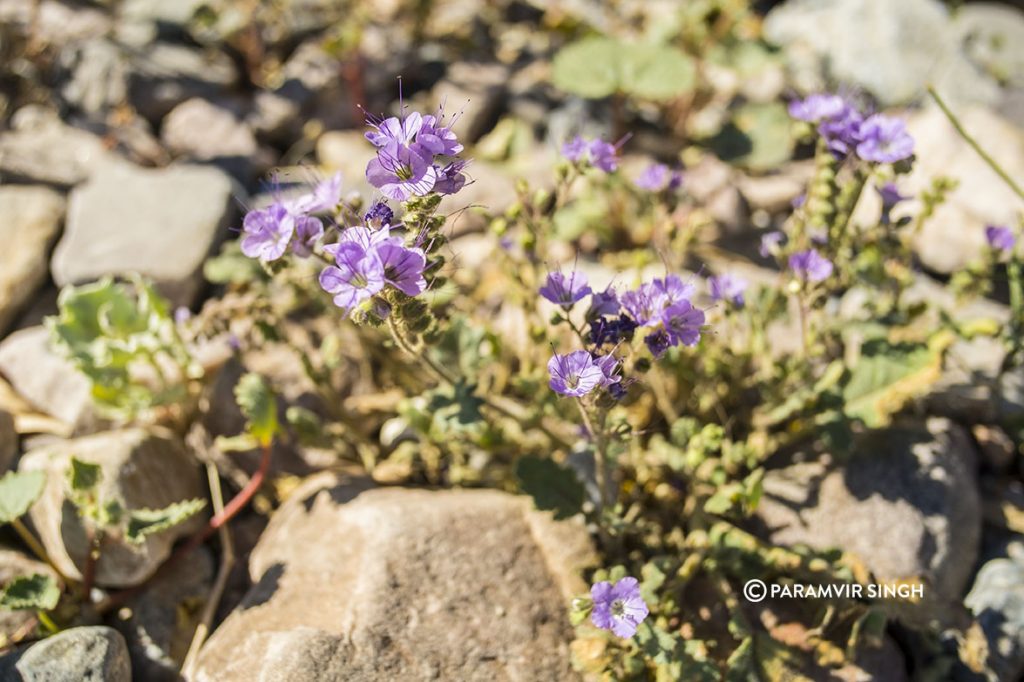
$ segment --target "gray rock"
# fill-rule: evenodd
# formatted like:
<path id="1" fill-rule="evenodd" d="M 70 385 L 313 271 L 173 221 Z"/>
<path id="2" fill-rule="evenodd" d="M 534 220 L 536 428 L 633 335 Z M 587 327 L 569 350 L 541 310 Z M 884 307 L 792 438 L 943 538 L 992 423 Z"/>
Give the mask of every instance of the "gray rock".
<path id="1" fill-rule="evenodd" d="M 65 208 L 65 200 L 54 191 L 40 187 L 9 186 L 0 188 L 0 242 L 6 246 L 0 254 L 0 334 L 8 327 L 16 314 L 30 299 L 35 292 L 46 280 L 46 266 L 50 249 L 57 236 Z"/>
<path id="2" fill-rule="evenodd" d="M 70 577 L 80 578 L 88 547 L 86 532 L 73 504 L 68 501 L 66 475 L 72 457 L 102 466 L 101 499 L 117 498 L 128 509 L 159 509 L 176 502 L 206 496 L 196 462 L 180 440 L 168 431 L 160 429 L 148 430 L 135 428 L 117 431 L 111 431 L 48 445 L 28 452 L 19 461 L 19 470 L 41 470 L 47 472 L 47 483 L 42 494 L 30 509 L 30 517 L 48 553 L 61 571 Z M 119 537 L 108 536 L 96 565 L 96 583 L 108 587 L 129 587 L 146 581 L 169 555 L 176 540 L 193 532 L 204 523 L 200 515 L 150 537 L 136 546 Z"/>
<path id="3" fill-rule="evenodd" d="M 504 104 L 507 84 L 511 75 L 509 67 L 496 63 L 489 64 L 458 62 L 450 66 L 445 77 L 435 85 L 431 92 L 426 110 L 431 111 L 443 103 L 448 115 L 456 115 L 455 126 L 461 140 L 467 143 L 476 142 L 493 127 Z"/>
<path id="4" fill-rule="evenodd" d="M 178 27 L 186 26 L 197 10 L 205 4 L 204 0 L 127 0 L 120 5 L 120 16 L 122 21 L 137 22 L 150 22 L 160 24 L 166 24 Z"/>
<path id="5" fill-rule="evenodd" d="M 764 20 L 764 35 L 771 42 L 786 47 L 791 68 L 797 71 L 798 86 L 806 90 L 823 89 L 827 80 L 866 89 L 885 105 L 908 103 L 923 98 L 927 84 L 935 84 L 939 91 L 963 102 L 993 103 L 999 95 L 998 84 L 975 67 L 962 53 L 959 38 L 950 21 L 947 10 L 939 0 L 902 0 L 896 3 L 885 0 L 790 0 L 773 9 Z"/>
<path id="6" fill-rule="evenodd" d="M 178 105 L 167 115 L 163 122 L 161 136 L 164 143 L 171 152 L 198 161 L 213 161 L 229 172 L 243 178 L 248 175 L 258 148 L 256 140 L 248 126 L 240 121 L 231 110 L 203 99 L 193 98 Z"/>
<path id="7" fill-rule="evenodd" d="M 974 614 L 984 631 L 989 642 L 989 665 L 1000 680 L 1019 679 L 1024 672 L 1024 548 L 1018 543 L 1007 557 L 993 559 L 985 563 L 979 571 L 972 587 L 965 600 L 965 604 Z"/>
<path id="8" fill-rule="evenodd" d="M 68 126 L 61 122 L 56 113 L 37 107 L 26 107 L 17 111 L 12 121 L 13 130 L 0 133 L 0 175 L 17 179 L 63 186 L 72 186 L 85 180 L 100 163 L 109 156 L 100 138 L 86 131 Z"/>
<path id="9" fill-rule="evenodd" d="M 930 185 L 935 176 L 946 175 L 960 182 L 915 238 L 914 248 L 924 265 L 940 273 L 948 274 L 962 269 L 968 262 L 979 257 L 985 245 L 984 227 L 988 224 L 1012 225 L 1024 207 L 1024 203 L 955 132 L 948 120 L 935 106 L 908 119 L 908 128 L 915 139 L 916 160 L 913 172 L 902 189 L 917 196 Z M 975 107 L 956 112 L 964 126 L 1012 178 L 1024 177 L 1024 132 L 985 108 Z"/>
<path id="10" fill-rule="evenodd" d="M 125 638 L 131 658 L 133 679 L 149 682 L 178 682 L 181 678 L 180 670 L 199 621 L 203 605 L 209 594 L 215 571 L 212 553 L 204 547 L 198 547 L 189 557 L 148 583 L 144 592 L 127 603 L 118 613 L 114 626 Z"/>
<path id="11" fill-rule="evenodd" d="M 1015 8 L 1007 4 L 992 2 L 974 2 L 958 8 L 953 17 L 953 26 L 969 58 L 981 69 L 1008 87 L 1018 88 L 1024 85 L 1024 15 L 1019 6 Z"/>
<path id="12" fill-rule="evenodd" d="M 90 381 L 67 360 L 51 349 L 49 331 L 42 326 L 20 330 L 10 335 L 0 343 L 0 373 L 6 378 L 17 393 L 38 410 L 54 417 L 68 425 L 70 429 L 82 431 L 92 427 L 97 421 L 92 402 Z"/>
<path id="13" fill-rule="evenodd" d="M 180 45 L 164 42 L 151 43 L 143 42 L 129 56 L 132 67 L 130 78 L 130 97 L 137 110 L 152 122 L 158 121 L 177 105 L 193 97 L 212 98 L 222 94 L 237 83 L 238 74 L 231 59 L 225 53 L 209 50 L 203 51 Z"/>
<path id="14" fill-rule="evenodd" d="M 933 418 L 924 425 L 897 426 L 868 434 L 846 463 L 807 461 L 768 471 L 764 480 L 764 495 L 757 513 L 771 541 L 784 545 L 804 544 L 821 549 L 837 547 L 854 555 L 881 580 L 922 579 L 926 582 L 925 603 L 937 607 L 960 600 L 978 553 L 981 527 L 981 510 L 975 472 L 977 454 L 963 429 L 946 419 Z"/>
<path id="15" fill-rule="evenodd" d="M 574 679 L 569 662 L 570 627 L 565 614 L 569 597 L 585 587 L 576 572 L 593 558 L 588 536 L 578 523 L 554 523 L 549 516 L 531 510 L 528 500 L 493 491 L 429 491 L 402 489 L 376 489 L 340 484 L 335 476 L 318 476 L 296 491 L 276 513 L 252 555 L 249 568 L 255 584 L 245 600 L 214 633 L 200 654 L 195 682 L 267 679 L 335 680 L 456 679 L 557 680 Z"/>
<path id="16" fill-rule="evenodd" d="M 128 66 L 121 48 L 110 40 L 92 40 L 80 45 L 62 50 L 59 57 L 60 64 L 71 76 L 59 89 L 64 100 L 86 113 L 96 118 L 125 102 L 128 90 Z"/>
<path id="17" fill-rule="evenodd" d="M 68 629 L 34 644 L 23 653 L 15 665 L 16 670 L 24 682 L 130 682 L 132 678 L 128 651 L 123 638 L 117 631 L 105 626 L 88 626 Z"/>
<path id="18" fill-rule="evenodd" d="M 12 415 L 7 411 L 0 409 L 0 476 L 7 472 L 10 467 L 14 463 L 14 459 L 18 452 L 18 434 L 15 429 L 15 425 Z"/>
<path id="19" fill-rule="evenodd" d="M 957 341 L 947 352 L 942 376 L 933 387 L 926 400 L 927 408 L 933 413 L 968 422 L 1011 422 L 1024 416 L 1024 371 L 1020 368 L 1004 373 L 1000 371 L 1006 348 L 1000 341 L 984 337 L 979 337 L 969 341 L 963 340 Z"/>
<path id="20" fill-rule="evenodd" d="M 45 563 L 30 558 L 23 553 L 0 546 L 0 585 L 5 585 L 15 578 L 35 574 L 45 574 L 57 580 L 55 572 Z M 16 637 L 24 638 L 27 634 L 31 634 L 32 626 L 36 616 L 32 611 L 24 610 L 15 611 L 0 609 L 0 641 L 5 646 L 13 641 L 17 641 Z M 3 665 L 0 663 L 0 679 L 5 679 Z"/>
<path id="21" fill-rule="evenodd" d="M 177 305 L 190 305 L 202 284 L 202 262 L 226 234 L 228 222 L 233 214 L 232 199 L 235 189 L 229 176 L 216 168 L 203 166 L 174 166 L 163 169 L 147 169 L 124 163 L 111 163 L 98 170 L 89 182 L 75 189 L 70 198 L 65 234 L 56 247 L 51 263 L 53 278 L 58 285 L 83 283 L 108 275 L 136 272 L 154 280 L 159 289 Z"/>
<path id="22" fill-rule="evenodd" d="M 35 15 L 35 33 L 44 44 L 63 46 L 102 37 L 110 30 L 112 23 L 110 15 L 99 8 L 75 5 L 57 0 L 3 0 L 0 4 L 0 24 L 15 24 L 25 28 L 31 24 Z"/>

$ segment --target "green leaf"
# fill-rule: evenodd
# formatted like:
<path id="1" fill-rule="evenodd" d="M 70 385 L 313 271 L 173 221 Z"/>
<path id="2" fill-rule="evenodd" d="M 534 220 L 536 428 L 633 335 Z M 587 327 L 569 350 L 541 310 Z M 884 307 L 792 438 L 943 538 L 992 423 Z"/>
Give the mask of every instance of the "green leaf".
<path id="1" fill-rule="evenodd" d="M 0 609 L 15 610 L 50 610 L 56 607 L 60 596 L 60 590 L 55 580 L 51 576 L 43 574 L 32 574 L 34 575 L 16 577 L 5 587 L 0 595 Z"/>
<path id="2" fill-rule="evenodd" d="M 627 43 L 605 37 L 588 37 L 567 46 L 556 55 L 553 64 L 552 78 L 555 85 L 561 89 L 586 98 L 599 99 L 619 92 L 645 99 L 661 101 L 677 97 L 693 89 L 696 79 L 696 68 L 692 59 L 678 48 L 666 45 L 650 43 Z"/>
<path id="3" fill-rule="evenodd" d="M 583 486 L 572 471 L 559 465 L 551 459 L 530 456 L 520 457 L 516 464 L 515 472 L 520 484 L 520 489 L 533 498 L 535 505 L 539 510 L 553 510 L 555 519 L 569 518 L 581 511 L 585 493 Z"/>
<path id="4" fill-rule="evenodd" d="M 941 376 L 941 353 L 923 344 L 892 344 L 883 340 L 873 340 L 864 344 L 861 356 L 851 371 L 842 393 L 845 404 L 844 412 L 848 417 L 860 419 L 870 428 L 883 427 L 891 421 L 891 417 L 905 406 L 908 401 L 925 393 Z"/>
<path id="5" fill-rule="evenodd" d="M 692 90 L 696 82 L 696 68 L 692 59 L 680 50 L 671 46 L 639 43 L 623 46 L 620 80 L 620 87 L 625 92 L 640 98 L 658 101 L 670 100 Z"/>
<path id="6" fill-rule="evenodd" d="M 248 421 L 247 427 L 249 432 L 264 447 L 269 446 L 278 432 L 277 403 L 274 395 L 268 384 L 260 375 L 253 373 L 248 373 L 241 378 L 235 388 L 235 395 L 238 405 Z"/>
<path id="7" fill-rule="evenodd" d="M 97 464 L 85 462 L 74 457 L 71 457 L 71 467 L 68 473 L 68 479 L 72 492 L 84 494 L 95 494 L 102 476 L 101 466 Z"/>
<path id="8" fill-rule="evenodd" d="M 739 107 L 734 113 L 731 122 L 712 138 L 707 143 L 722 160 L 757 171 L 767 171 L 788 160 L 791 156 L 794 143 L 791 130 L 791 121 L 784 105 L 777 103 L 751 103 Z"/>
<path id="9" fill-rule="evenodd" d="M 560 50 L 555 57 L 553 63 L 552 79 L 557 88 L 586 98 L 597 99 L 612 95 L 619 89 L 620 79 L 616 54 L 620 45 L 617 41 L 602 37 L 589 37 L 569 45 Z"/>
<path id="10" fill-rule="evenodd" d="M 133 510 L 128 513 L 128 524 L 126 530 L 126 537 L 130 542 L 139 543 L 145 540 L 147 536 L 164 530 L 179 524 L 185 521 L 199 512 L 205 507 L 206 501 L 199 499 L 192 499 L 175 503 L 158 510 L 143 509 Z"/>
<path id="11" fill-rule="evenodd" d="M 12 472 L 7 473 L 0 481 L 0 523 L 9 523 L 24 514 L 31 506 L 42 492 L 46 479 L 45 473 L 41 471 Z"/>

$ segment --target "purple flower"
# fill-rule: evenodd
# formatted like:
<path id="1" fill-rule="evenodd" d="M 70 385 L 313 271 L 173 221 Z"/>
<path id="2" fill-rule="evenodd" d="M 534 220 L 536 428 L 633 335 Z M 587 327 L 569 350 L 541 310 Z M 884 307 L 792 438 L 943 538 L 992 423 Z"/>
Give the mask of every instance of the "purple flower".
<path id="1" fill-rule="evenodd" d="M 819 124 L 818 131 L 825 140 L 830 151 L 837 157 L 844 157 L 862 141 L 862 132 L 863 118 L 860 112 L 848 104 L 846 109 L 837 116 L 825 120 Z"/>
<path id="2" fill-rule="evenodd" d="M 385 281 L 409 296 L 415 296 L 423 292 L 426 288 L 427 284 L 423 274 L 426 263 L 425 255 L 421 249 L 409 248 L 390 242 L 385 242 L 376 247 L 376 252 L 383 266 Z"/>
<path id="3" fill-rule="evenodd" d="M 663 329 L 658 329 L 645 337 L 644 341 L 652 355 L 656 358 L 660 358 L 668 349 L 672 344 L 668 333 Z"/>
<path id="4" fill-rule="evenodd" d="M 594 362 L 600 369 L 603 375 L 602 386 L 608 386 L 617 383 L 622 379 L 618 373 L 620 364 L 617 358 L 610 354 L 606 355 L 594 357 Z"/>
<path id="5" fill-rule="evenodd" d="M 292 250 L 295 255 L 304 258 L 311 255 L 315 244 L 324 235 L 324 227 L 319 219 L 311 216 L 303 215 L 292 216 L 294 223 L 294 239 L 291 243 Z"/>
<path id="6" fill-rule="evenodd" d="M 403 201 L 414 195 L 423 196 L 430 192 L 437 179 L 437 173 L 432 164 L 432 155 L 416 147 L 409 147 L 395 143 L 378 150 L 377 157 L 370 161 L 366 170 L 366 179 L 388 197 L 398 201 Z"/>
<path id="7" fill-rule="evenodd" d="M 682 173 L 677 170 L 673 171 L 668 166 L 658 163 L 652 163 L 642 172 L 635 182 L 636 186 L 642 189 L 653 192 L 659 192 L 668 189 L 672 190 L 676 189 L 681 185 L 682 179 Z"/>
<path id="8" fill-rule="evenodd" d="M 763 235 L 760 242 L 759 253 L 762 257 L 767 258 L 775 254 L 785 237 L 784 233 L 780 231 L 772 231 Z"/>
<path id="9" fill-rule="evenodd" d="M 665 330 L 668 335 L 670 345 L 674 346 L 678 345 L 693 346 L 699 342 L 701 329 L 704 325 L 705 319 L 703 311 L 692 306 L 690 301 L 680 301 L 665 309 L 662 314 L 662 318 Z"/>
<path id="10" fill-rule="evenodd" d="M 1008 252 L 1012 250 L 1016 243 L 1016 237 L 1008 227 L 990 225 L 985 227 L 985 233 L 986 239 L 991 248 L 1003 252 Z"/>
<path id="11" fill-rule="evenodd" d="M 594 584 L 591 589 L 591 597 L 593 601 L 593 608 L 591 614 L 591 622 L 598 628 L 610 630 L 617 636 L 628 638 L 634 636 L 638 627 L 649 614 L 649 610 L 640 593 L 637 579 L 632 577 L 624 577 L 613 586 L 610 582 L 604 581 Z"/>
<path id="12" fill-rule="evenodd" d="M 460 153 L 464 148 L 451 128 L 441 125 L 444 115 L 440 108 L 437 115 L 425 115 L 415 141 L 419 145 L 436 155 L 452 156 Z"/>
<path id="13" fill-rule="evenodd" d="M 562 272 L 553 272 L 548 274 L 545 286 L 540 288 L 539 293 L 548 300 L 566 309 L 572 308 L 575 303 L 592 293 L 592 289 L 588 286 L 586 274 L 573 270 L 567 278 Z"/>
<path id="14" fill-rule="evenodd" d="M 342 230 L 338 244 L 326 245 L 323 250 L 333 256 L 342 243 L 354 243 L 358 245 L 365 251 L 371 250 L 381 244 L 390 243 L 401 245 L 401 238 L 390 234 L 390 227 L 385 227 L 375 230 L 362 226 L 355 226 Z"/>
<path id="15" fill-rule="evenodd" d="M 882 206 L 881 221 L 883 225 L 888 225 L 891 221 L 890 213 L 893 208 L 901 202 L 911 198 L 900 193 L 895 183 L 889 182 L 875 188 L 879 195 L 882 201 Z"/>
<path id="16" fill-rule="evenodd" d="M 424 118 L 419 112 L 413 112 L 404 118 L 390 117 L 378 122 L 370 120 L 369 125 L 371 130 L 365 133 L 365 138 L 375 146 L 383 148 L 395 145 L 408 146 L 415 140 L 424 123 Z"/>
<path id="17" fill-rule="evenodd" d="M 322 271 L 319 277 L 320 286 L 326 291 L 334 295 L 334 303 L 347 312 L 383 289 L 385 282 L 384 266 L 376 250 L 364 250 L 359 244 L 352 242 L 345 242 L 337 245 L 334 254 L 336 266 L 329 266 Z"/>
<path id="18" fill-rule="evenodd" d="M 306 216 L 294 216 L 283 203 L 277 202 L 265 208 L 251 211 L 244 217 L 241 244 L 241 250 L 246 256 L 259 259 L 267 262 L 276 260 L 284 255 L 297 229 L 297 223 L 301 223 L 302 238 L 306 238 L 313 233 L 322 233 L 323 227 L 318 219 Z"/>
<path id="19" fill-rule="evenodd" d="M 617 168 L 618 161 L 617 156 L 617 148 L 612 144 L 599 139 L 595 139 L 590 143 L 589 152 L 591 164 L 595 167 L 607 173 L 614 172 Z"/>
<path id="20" fill-rule="evenodd" d="M 590 341 L 596 346 L 601 346 L 607 343 L 613 344 L 632 339 L 637 325 L 633 320 L 623 314 L 616 318 L 599 317 L 593 320 L 590 325 L 589 333 Z"/>
<path id="21" fill-rule="evenodd" d="M 587 152 L 589 148 L 588 142 L 581 136 L 578 135 L 570 141 L 563 144 L 562 149 L 562 153 L 565 158 L 574 163 L 579 162 Z"/>
<path id="22" fill-rule="evenodd" d="M 434 191 L 448 195 L 454 194 L 461 190 L 467 180 L 466 176 L 462 171 L 469 162 L 465 160 L 455 160 L 442 168 L 435 166 L 435 170 L 437 177 L 434 187 Z"/>
<path id="23" fill-rule="evenodd" d="M 728 273 L 723 274 L 709 278 L 708 282 L 710 295 L 713 301 L 726 300 L 732 302 L 734 306 L 741 307 L 744 305 L 744 293 L 748 286 L 747 280 L 741 277 Z"/>
<path id="24" fill-rule="evenodd" d="M 789 267 L 799 279 L 812 283 L 820 282 L 828 278 L 833 273 L 833 264 L 815 249 L 810 249 L 805 251 L 792 254 L 789 258 Z"/>
<path id="25" fill-rule="evenodd" d="M 364 220 L 367 225 L 373 229 L 390 226 L 394 218 L 394 213 L 385 201 L 378 201 L 372 205 L 364 216 Z"/>
<path id="26" fill-rule="evenodd" d="M 880 114 L 874 114 L 866 119 L 859 129 L 861 141 L 857 144 L 856 149 L 858 156 L 863 160 L 881 163 L 893 163 L 910 157 L 914 150 L 914 141 L 912 136 L 908 133 L 902 120 Z"/>
<path id="27" fill-rule="evenodd" d="M 580 397 L 589 393 L 596 388 L 604 384 L 606 377 L 602 369 L 594 360 L 590 353 L 584 350 L 578 350 L 565 355 L 554 354 L 547 365 L 550 376 L 549 387 L 559 394 Z"/>
<path id="28" fill-rule="evenodd" d="M 656 279 L 642 285 L 638 289 L 625 293 L 622 298 L 622 305 L 640 327 L 655 324 L 660 321 L 660 315 L 663 310 L 677 303 L 690 300 L 695 292 L 695 287 L 689 283 L 685 283 L 676 275 L 669 275 L 663 279 Z"/>
<path id="29" fill-rule="evenodd" d="M 830 120 L 842 116 L 849 105 L 844 98 L 836 94 L 820 93 L 810 95 L 804 99 L 791 101 L 788 108 L 789 116 L 798 120 L 816 124 L 826 120 Z"/>
<path id="30" fill-rule="evenodd" d="M 285 203 L 290 212 L 308 214 L 326 212 L 334 209 L 340 203 L 342 179 L 342 175 L 340 172 L 317 184 L 311 192 Z"/>
<path id="31" fill-rule="evenodd" d="M 591 319 L 599 317 L 617 315 L 621 309 L 621 306 L 618 295 L 612 287 L 608 286 L 603 292 L 593 292 L 591 299 L 591 303 L 586 316 Z"/>

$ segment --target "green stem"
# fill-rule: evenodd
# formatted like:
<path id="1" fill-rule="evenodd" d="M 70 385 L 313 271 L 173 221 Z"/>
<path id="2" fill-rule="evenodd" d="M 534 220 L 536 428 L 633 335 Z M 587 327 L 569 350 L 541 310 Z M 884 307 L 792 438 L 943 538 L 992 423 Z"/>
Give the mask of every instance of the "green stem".
<path id="1" fill-rule="evenodd" d="M 599 497 L 601 509 L 609 508 L 608 489 L 607 464 L 605 449 L 602 434 L 594 428 L 593 422 L 581 399 L 577 397 L 575 400 L 585 427 L 594 439 L 595 449 L 595 476 L 599 491 Z"/>
<path id="2" fill-rule="evenodd" d="M 964 128 L 957 117 L 950 109 L 933 87 L 929 86 L 928 92 L 938 105 L 947 118 L 959 134 L 989 166 L 1019 197 L 1024 198 L 1024 191 L 1009 175 L 978 143 Z"/>
<path id="3" fill-rule="evenodd" d="M 59 633 L 60 629 L 45 611 L 39 610 L 36 615 L 41 624 L 52 634 Z"/>
<path id="4" fill-rule="evenodd" d="M 65 584 L 72 584 L 76 582 L 67 577 L 54 563 L 41 543 L 35 537 L 32 533 L 18 518 L 11 520 L 11 525 L 36 557 L 45 563 L 56 572 Z"/>
<path id="5" fill-rule="evenodd" d="M 1001 372 L 1005 372 L 1013 366 L 1024 347 L 1024 339 L 1022 335 L 1024 324 L 1024 285 L 1021 280 L 1022 274 L 1021 259 L 1014 253 L 1007 265 L 1007 269 L 1010 300 L 1010 310 L 1009 333 L 1010 348 L 1002 363 Z"/>

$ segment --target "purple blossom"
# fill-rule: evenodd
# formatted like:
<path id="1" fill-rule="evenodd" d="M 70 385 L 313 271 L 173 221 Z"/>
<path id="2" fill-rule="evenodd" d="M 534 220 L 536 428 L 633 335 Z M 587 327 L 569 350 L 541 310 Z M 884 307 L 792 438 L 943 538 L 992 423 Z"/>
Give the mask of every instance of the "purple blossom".
<path id="1" fill-rule="evenodd" d="M 906 130 L 904 122 L 900 119 L 879 114 L 874 114 L 865 120 L 859 127 L 860 141 L 856 146 L 857 153 L 860 158 L 867 161 L 882 163 L 893 163 L 910 157 L 914 150 L 914 139 Z"/>
<path id="2" fill-rule="evenodd" d="M 660 192 L 667 189 L 672 190 L 676 189 L 682 184 L 682 174 L 680 171 L 671 169 L 666 165 L 658 163 L 651 163 L 639 176 L 635 182 L 636 186 L 642 189 L 653 192 Z"/>
<path id="3" fill-rule="evenodd" d="M 415 296 L 423 292 L 427 285 L 423 272 L 426 265 L 426 257 L 422 250 L 414 248 L 408 248 L 389 241 L 381 244 L 375 249 L 384 269 L 385 281 L 409 296 Z"/>
<path id="4" fill-rule="evenodd" d="M 662 314 L 662 318 L 665 330 L 668 335 L 669 343 L 673 346 L 677 345 L 692 346 L 696 345 L 700 339 L 700 333 L 705 321 L 705 316 L 702 310 L 696 308 L 688 301 L 680 301 L 665 309 Z"/>
<path id="5" fill-rule="evenodd" d="M 828 278 L 833 273 L 833 264 L 815 249 L 810 249 L 805 251 L 792 254 L 789 258 L 789 267 L 799 279 L 812 283 L 820 282 Z"/>
<path id="6" fill-rule="evenodd" d="M 267 262 L 276 260 L 284 255 L 295 231 L 295 218 L 282 203 L 275 203 L 265 208 L 251 211 L 244 217 L 242 230 L 241 249 L 246 256 Z"/>
<path id="7" fill-rule="evenodd" d="M 370 121 L 369 125 L 371 130 L 365 133 L 365 138 L 375 146 L 382 148 L 395 145 L 408 146 L 412 144 L 424 124 L 424 118 L 419 112 L 413 112 L 403 119 L 396 117 L 390 117 L 378 122 Z"/>
<path id="8" fill-rule="evenodd" d="M 466 160 L 455 160 L 442 167 L 435 166 L 435 170 L 437 177 L 434 187 L 434 191 L 448 195 L 454 194 L 461 190 L 467 181 L 466 175 L 462 172 L 468 163 Z"/>
<path id="9" fill-rule="evenodd" d="M 634 636 L 639 625 L 645 620 L 649 613 L 648 607 L 641 596 L 637 579 L 632 577 L 624 577 L 613 586 L 610 582 L 602 581 L 592 585 L 591 592 L 593 607 L 591 614 L 591 622 L 598 628 L 610 630 L 617 636 L 626 638 Z"/>
<path id="10" fill-rule="evenodd" d="M 571 140 L 563 144 L 562 149 L 563 156 L 568 160 L 574 163 L 581 161 L 587 153 L 589 148 L 589 144 L 582 136 L 578 135 Z"/>
<path id="11" fill-rule="evenodd" d="M 341 196 L 342 174 L 339 172 L 317 184 L 311 192 L 285 203 L 290 212 L 308 214 L 326 212 L 334 209 L 339 204 Z"/>
<path id="12" fill-rule="evenodd" d="M 767 258 L 775 254 L 785 238 L 784 232 L 778 231 L 772 231 L 762 235 L 759 248 L 759 253 L 762 257 Z"/>
<path id="13" fill-rule="evenodd" d="M 366 177 L 370 184 L 380 189 L 382 193 L 394 200 L 403 201 L 414 195 L 423 196 L 430 192 L 437 179 L 437 172 L 432 163 L 433 159 L 429 153 L 415 146 L 409 147 L 395 143 L 378 150 L 377 157 L 370 161 L 366 170 Z"/>
<path id="14" fill-rule="evenodd" d="M 592 289 L 588 286 L 587 279 L 584 273 L 573 270 L 567 278 L 562 272 L 553 272 L 548 274 L 545 285 L 539 289 L 539 293 L 548 300 L 566 309 L 572 308 L 575 303 L 592 293 Z"/>
<path id="15" fill-rule="evenodd" d="M 609 285 L 604 291 L 592 293 L 591 303 L 586 316 L 591 319 L 599 317 L 617 315 L 621 309 L 621 304 L 617 292 Z"/>
<path id="16" fill-rule="evenodd" d="M 790 102 L 788 110 L 790 116 L 798 120 L 816 124 L 826 120 L 834 119 L 841 116 L 849 106 L 845 99 L 837 94 L 819 93 L 810 95 L 803 99 Z"/>
<path id="17" fill-rule="evenodd" d="M 603 375 L 602 386 L 608 386 L 617 383 L 622 380 L 619 374 L 620 363 L 614 355 L 608 354 L 609 355 L 598 356 L 594 357 L 594 362 L 600 369 Z"/>
<path id="18" fill-rule="evenodd" d="M 441 125 L 444 118 L 443 111 L 439 109 L 437 115 L 424 115 L 422 124 L 414 142 L 436 155 L 453 156 L 462 152 L 464 148 L 450 127 Z"/>
<path id="19" fill-rule="evenodd" d="M 660 358 L 668 349 L 672 344 L 668 333 L 663 329 L 660 328 L 644 337 L 644 341 L 652 355 L 656 358 Z"/>
<path id="20" fill-rule="evenodd" d="M 660 315 L 663 310 L 677 303 L 690 300 L 695 292 L 695 287 L 689 283 L 685 283 L 676 275 L 669 275 L 663 279 L 656 279 L 642 285 L 638 289 L 625 293 L 622 298 L 622 305 L 640 327 L 655 324 L 660 321 Z"/>
<path id="21" fill-rule="evenodd" d="M 583 396 L 605 383 L 606 377 L 601 367 L 594 360 L 590 353 L 584 350 L 578 350 L 565 355 L 554 354 L 547 365 L 550 376 L 549 387 L 559 394 L 577 397 Z"/>
<path id="22" fill-rule="evenodd" d="M 394 213 L 385 201 L 378 201 L 372 205 L 364 216 L 364 220 L 367 225 L 373 229 L 390 226 L 394 218 Z"/>
<path id="23" fill-rule="evenodd" d="M 334 303 L 347 312 L 383 289 L 385 282 L 385 273 L 384 266 L 376 250 L 365 250 L 359 244 L 352 242 L 345 242 L 337 245 L 334 254 L 336 266 L 329 266 L 322 271 L 319 277 L 320 284 L 323 289 L 334 296 Z"/>
<path id="24" fill-rule="evenodd" d="M 291 243 L 292 250 L 295 255 L 304 258 L 310 256 L 315 245 L 324 233 L 324 227 L 319 219 L 311 216 L 303 215 L 292 216 L 294 223 L 294 239 Z"/>
<path id="25" fill-rule="evenodd" d="M 1016 237 L 1008 227 L 990 225 L 985 227 L 985 233 L 986 239 L 991 248 L 1003 252 L 1008 252 L 1012 250 L 1016 243 Z"/>
<path id="26" fill-rule="evenodd" d="M 713 301 L 719 301 L 723 300 L 730 301 L 734 306 L 741 307 L 744 305 L 744 293 L 749 285 L 747 280 L 739 276 L 728 273 L 723 274 L 709 278 L 708 282 L 710 295 Z"/>
<path id="27" fill-rule="evenodd" d="M 830 151 L 837 157 L 844 157 L 852 151 L 862 140 L 862 134 L 863 116 L 853 106 L 848 105 L 846 109 L 837 116 L 825 120 L 819 124 L 818 131 L 825 140 Z"/>
<path id="28" fill-rule="evenodd" d="M 601 346 L 607 343 L 613 344 L 632 339 L 637 325 L 633 320 L 623 314 L 616 318 L 598 317 L 591 322 L 589 332 L 590 341 L 596 346 Z"/>
<path id="29" fill-rule="evenodd" d="M 384 243 L 402 244 L 401 238 L 390 234 L 390 227 L 385 227 L 375 230 L 362 226 L 353 226 L 341 232 L 338 244 L 328 245 L 324 247 L 325 252 L 333 255 L 342 243 L 354 243 L 358 245 L 365 251 L 371 250 Z"/>
<path id="30" fill-rule="evenodd" d="M 884 226 L 890 224 L 891 220 L 890 214 L 892 209 L 901 202 L 911 198 L 900 193 L 895 183 L 889 182 L 875 188 L 882 201 L 882 206 L 881 221 Z"/>
<path id="31" fill-rule="evenodd" d="M 618 160 L 616 146 L 603 140 L 595 139 L 590 143 L 589 152 L 591 164 L 595 167 L 607 173 L 613 173 L 617 168 Z"/>

